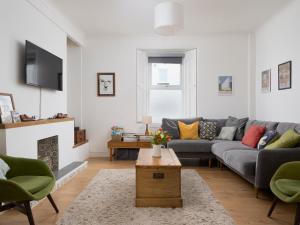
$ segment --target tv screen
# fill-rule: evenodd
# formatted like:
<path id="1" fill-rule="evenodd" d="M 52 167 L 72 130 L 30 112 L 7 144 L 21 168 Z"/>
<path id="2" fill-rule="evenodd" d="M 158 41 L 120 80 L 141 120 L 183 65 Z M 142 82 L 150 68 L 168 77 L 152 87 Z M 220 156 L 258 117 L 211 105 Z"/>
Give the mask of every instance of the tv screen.
<path id="1" fill-rule="evenodd" d="M 25 54 L 25 83 L 29 85 L 37 86 L 45 88 L 53 89 L 63 91 L 63 76 L 62 72 L 63 66 L 63 60 L 47 51 L 28 41 L 26 41 Z"/>

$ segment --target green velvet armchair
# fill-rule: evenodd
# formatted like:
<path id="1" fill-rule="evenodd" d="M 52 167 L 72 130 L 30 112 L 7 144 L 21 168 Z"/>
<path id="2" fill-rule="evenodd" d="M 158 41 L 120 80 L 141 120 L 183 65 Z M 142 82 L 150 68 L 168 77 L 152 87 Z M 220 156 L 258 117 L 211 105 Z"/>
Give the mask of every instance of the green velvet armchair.
<path id="1" fill-rule="evenodd" d="M 295 216 L 294 225 L 300 225 L 300 161 L 295 161 L 293 162 L 289 162 L 282 165 L 277 170 L 272 178 L 270 183 L 270 187 L 275 197 L 268 214 L 270 218 L 275 207 L 279 200 L 280 200 L 286 203 L 296 203 L 297 207 Z"/>
<path id="2" fill-rule="evenodd" d="M 40 160 L 11 157 L 9 156 L 0 155 L 0 158 L 4 161 L 9 165 L 10 169 L 6 175 L 7 179 L 0 179 L 0 212 L 13 208 L 15 208 L 26 215 L 27 215 L 28 219 L 30 225 L 35 225 L 30 205 L 30 201 L 37 201 L 42 199 L 46 197 L 46 195 L 57 214 L 59 212 L 57 207 L 50 194 L 55 184 L 55 178 L 52 172 L 49 168 L 44 162 Z"/>

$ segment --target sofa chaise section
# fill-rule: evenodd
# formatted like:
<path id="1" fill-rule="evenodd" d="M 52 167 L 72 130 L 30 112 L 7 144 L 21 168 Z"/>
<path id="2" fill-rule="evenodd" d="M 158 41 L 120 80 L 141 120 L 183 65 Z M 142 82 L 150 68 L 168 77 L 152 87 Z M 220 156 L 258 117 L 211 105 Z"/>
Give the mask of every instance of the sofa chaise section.
<path id="1" fill-rule="evenodd" d="M 267 150 L 258 150 L 247 146 L 237 141 L 231 142 L 223 142 L 212 145 L 212 152 L 219 161 L 254 185 L 256 189 L 268 189 L 271 178 L 275 172 L 283 163 L 287 162 L 300 160 L 300 146 L 296 148 Z M 248 130 L 251 125 L 258 125 L 265 126 L 267 130 L 276 130 L 281 135 L 288 130 L 292 129 L 300 133 L 300 124 L 290 123 L 281 123 L 265 121 L 249 120 L 246 125 L 245 132 Z"/>

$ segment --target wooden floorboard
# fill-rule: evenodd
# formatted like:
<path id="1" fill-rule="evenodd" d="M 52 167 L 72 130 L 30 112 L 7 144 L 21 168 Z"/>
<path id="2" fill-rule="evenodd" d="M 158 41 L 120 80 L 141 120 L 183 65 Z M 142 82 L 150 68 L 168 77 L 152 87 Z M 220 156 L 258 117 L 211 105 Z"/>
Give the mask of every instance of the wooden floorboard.
<path id="1" fill-rule="evenodd" d="M 216 197 L 234 219 L 237 225 L 292 225 L 295 211 L 295 206 L 281 203 L 275 208 L 272 219 L 266 217 L 269 208 L 272 202 L 272 196 L 266 193 L 261 195 L 260 199 L 256 199 L 254 189 L 252 185 L 242 179 L 234 173 L 226 169 L 221 170 L 217 168 L 196 167 L 196 169 L 202 178 L 206 181 Z M 57 220 L 64 212 L 71 203 L 101 169 L 105 169 L 112 168 L 116 169 L 127 168 L 134 168 L 135 161 L 116 161 L 110 162 L 109 159 L 96 159 L 90 159 L 87 169 L 81 172 L 52 195 L 60 210 L 57 216 L 47 199 L 33 209 L 33 214 L 35 219 L 36 225 L 54 225 Z M 10 210 L 0 216 L 0 225 L 28 225 L 27 218 L 14 210 Z"/>

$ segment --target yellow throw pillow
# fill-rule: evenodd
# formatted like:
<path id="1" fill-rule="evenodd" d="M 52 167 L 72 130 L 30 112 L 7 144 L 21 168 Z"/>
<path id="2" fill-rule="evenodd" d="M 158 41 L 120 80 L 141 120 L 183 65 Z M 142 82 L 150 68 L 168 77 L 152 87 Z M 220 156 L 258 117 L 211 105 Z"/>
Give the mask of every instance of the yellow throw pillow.
<path id="1" fill-rule="evenodd" d="M 200 139 L 199 136 L 198 132 L 199 130 L 199 122 L 197 121 L 189 125 L 184 123 L 180 121 L 178 121 L 179 128 L 180 134 L 180 139 L 184 139 L 186 140 L 190 139 L 193 140 Z"/>

